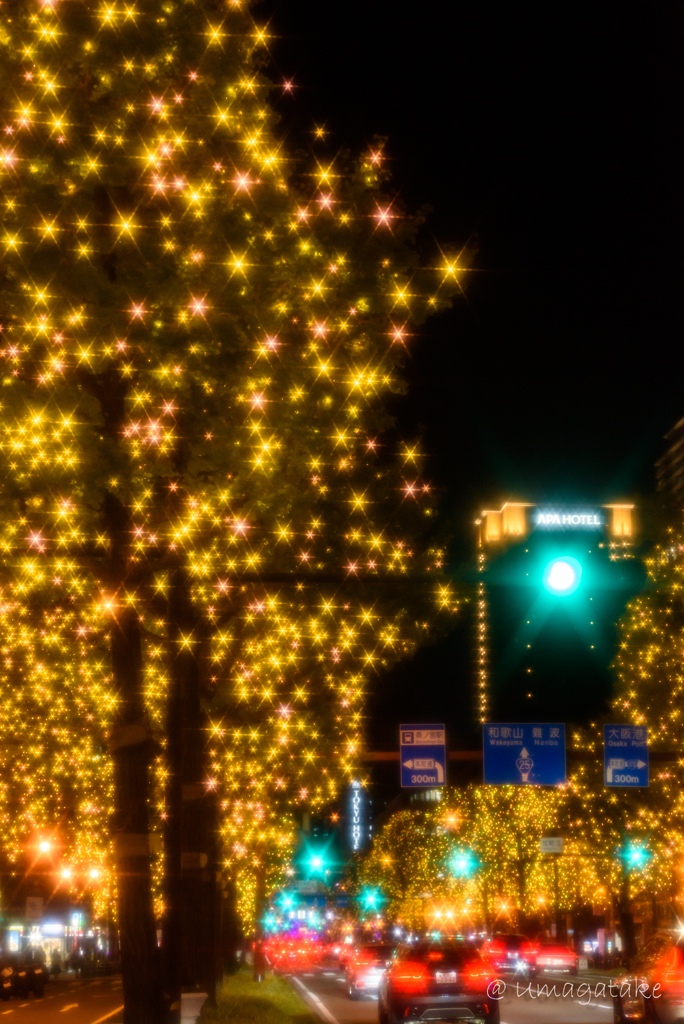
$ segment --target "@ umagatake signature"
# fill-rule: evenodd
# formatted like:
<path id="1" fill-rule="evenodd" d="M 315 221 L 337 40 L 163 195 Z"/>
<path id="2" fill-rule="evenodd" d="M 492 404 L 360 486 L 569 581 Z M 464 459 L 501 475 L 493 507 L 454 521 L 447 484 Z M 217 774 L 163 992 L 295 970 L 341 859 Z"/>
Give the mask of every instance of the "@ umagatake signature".
<path id="1" fill-rule="evenodd" d="M 596 999 L 615 998 L 619 996 L 623 1000 L 627 998 L 635 999 L 639 997 L 656 999 L 661 997 L 660 984 L 655 984 L 652 988 L 643 982 L 624 982 L 614 981 L 596 984 L 565 982 L 561 989 L 557 983 L 551 985 L 528 982 L 525 986 L 517 981 L 514 988 L 501 979 L 495 979 L 489 983 L 487 990 L 488 997 L 500 1001 L 508 990 L 518 998 L 526 996 L 533 999 L 546 998 L 556 998 L 573 999 L 577 997 L 582 1006 Z"/>

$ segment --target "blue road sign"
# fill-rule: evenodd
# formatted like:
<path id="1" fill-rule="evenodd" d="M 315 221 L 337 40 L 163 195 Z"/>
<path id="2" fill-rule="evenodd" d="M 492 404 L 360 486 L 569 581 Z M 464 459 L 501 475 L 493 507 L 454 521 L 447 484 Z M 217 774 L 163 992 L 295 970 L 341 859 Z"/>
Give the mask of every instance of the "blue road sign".
<path id="1" fill-rule="evenodd" d="M 400 725 L 400 747 L 401 787 L 406 788 L 419 788 L 427 786 L 444 786 L 446 781 L 446 762 L 445 725 Z"/>
<path id="2" fill-rule="evenodd" d="M 604 784 L 608 787 L 649 787 L 648 726 L 604 725 Z"/>
<path id="3" fill-rule="evenodd" d="M 485 723 L 483 727 L 484 771 L 484 783 L 488 785 L 541 785 L 554 786 L 566 783 L 565 745 L 565 728 L 563 724 L 549 723 L 512 724 L 508 723 Z"/>

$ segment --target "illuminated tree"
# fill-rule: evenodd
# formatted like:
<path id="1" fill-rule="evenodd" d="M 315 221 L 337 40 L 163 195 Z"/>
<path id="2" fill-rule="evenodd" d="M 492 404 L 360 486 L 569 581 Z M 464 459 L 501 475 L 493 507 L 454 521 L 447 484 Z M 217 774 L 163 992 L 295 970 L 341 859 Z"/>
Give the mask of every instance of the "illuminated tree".
<path id="1" fill-rule="evenodd" d="M 335 699 L 340 772 L 355 763 L 365 680 L 374 666 L 411 648 L 426 631 L 430 612 L 410 613 L 396 588 L 380 612 L 371 586 L 361 595 L 354 583 L 421 572 L 433 606 L 453 607 L 453 598 L 439 582 L 440 552 L 406 536 L 405 509 L 420 502 L 422 520 L 429 523 L 430 495 L 410 447 L 401 453 L 401 489 L 388 504 L 388 481 L 397 476 L 385 442 L 381 395 L 399 388 L 402 360 L 414 326 L 446 303 L 456 287 L 456 261 L 439 256 L 437 267 L 424 267 L 411 245 L 419 224 L 384 195 L 381 144 L 353 164 L 319 159 L 311 169 L 290 167 L 276 139 L 255 55 L 268 39 L 236 2 L 104 4 L 22 1 L 4 8 L 1 68 L 5 140 L 0 162 L 4 224 L 0 322 L 4 339 L 2 458 L 6 562 L 18 580 L 29 564 L 56 601 L 67 584 L 54 567 L 65 559 L 107 638 L 108 663 L 100 668 L 97 726 L 107 733 L 113 768 L 113 828 L 127 1021 L 154 1024 L 162 1015 L 150 873 L 150 810 L 167 823 L 165 914 L 178 915 L 181 792 L 221 786 L 189 741 L 227 684 L 242 700 L 242 724 L 231 725 L 220 710 L 211 742 L 220 776 L 242 740 L 231 784 L 254 784 L 252 817 L 273 820 L 265 795 L 276 791 L 283 759 L 268 752 L 290 734 L 295 762 L 321 776 L 315 737 L 295 734 L 277 700 L 312 718 L 323 693 Z M 269 645 L 286 643 L 288 629 L 317 666 L 313 679 L 297 655 L 284 669 L 270 657 Z M 270 611 L 243 654 L 242 628 L 262 600 Z M 285 772 L 286 787 L 309 790 L 305 771 Z M 314 591 L 313 580 L 326 573 L 338 579 L 337 591 Z M 332 794 L 335 786 L 318 782 L 317 800 Z M 308 600 L 293 600 L 309 573 Z M 225 756 L 215 741 L 224 736 L 233 744 Z M 260 729 L 248 718 L 261 707 Z"/>
<path id="2" fill-rule="evenodd" d="M 684 647 L 684 540 L 680 529 L 669 527 L 664 533 L 664 538 L 646 558 L 647 584 L 643 592 L 631 601 L 619 625 L 619 644 L 614 664 L 617 680 L 613 709 L 613 720 L 648 726 L 649 748 L 677 752 L 681 745 L 682 693 L 684 689 L 682 654 Z M 636 790 L 622 794 L 627 834 L 650 850 L 651 856 L 643 872 L 635 872 L 630 887 L 632 897 L 645 895 L 674 902 L 680 898 L 682 869 L 684 865 L 684 805 L 681 795 L 683 778 L 681 761 L 673 760 L 665 763 L 651 762 L 648 791 Z"/>
<path id="3" fill-rule="evenodd" d="M 108 822 L 111 800 L 111 770 L 101 737 L 87 724 L 99 718 L 98 703 L 107 699 L 95 674 L 98 659 L 107 656 L 86 622 L 69 607 L 74 597 L 48 609 L 35 605 L 26 592 L 22 600 L 4 598 L 0 607 L 0 688 L 4 708 L 0 724 L 0 820 L 2 824 L 1 858 L 5 877 L 14 874 L 17 886 L 23 883 L 21 864 L 29 865 L 29 872 L 47 873 L 45 893 L 69 892 L 73 898 L 82 898 L 86 889 L 93 898 L 96 918 L 106 913 L 111 883 L 107 860 Z M 8 882 L 3 898 L 12 899 L 12 882 Z"/>
<path id="4" fill-rule="evenodd" d="M 446 789 L 439 804 L 432 810 L 413 809 L 396 812 L 379 832 L 350 883 L 354 892 L 361 893 L 364 886 L 373 886 L 384 895 L 383 909 L 389 919 L 413 928 L 429 926 L 450 929 L 484 926 L 490 930 L 522 927 L 526 915 L 551 923 L 556 909 L 566 913 L 618 894 L 625 878 L 633 892 L 648 880 L 652 862 L 630 865 L 626 871 L 615 848 L 621 841 L 615 814 L 604 814 L 606 848 L 593 845 L 596 836 L 587 825 L 588 814 L 572 788 L 556 790 L 533 787 L 493 787 L 471 786 L 464 790 Z M 557 859 L 540 853 L 540 837 L 553 834 L 564 836 L 564 851 Z"/>

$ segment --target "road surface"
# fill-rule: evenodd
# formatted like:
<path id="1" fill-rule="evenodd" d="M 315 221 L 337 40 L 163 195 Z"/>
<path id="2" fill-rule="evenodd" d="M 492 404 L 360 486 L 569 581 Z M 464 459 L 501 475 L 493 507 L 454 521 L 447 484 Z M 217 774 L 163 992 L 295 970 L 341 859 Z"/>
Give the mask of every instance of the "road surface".
<path id="1" fill-rule="evenodd" d="M 610 979 L 597 973 L 583 972 L 577 977 L 571 978 L 566 974 L 546 975 L 529 982 L 517 982 L 506 977 L 506 990 L 500 1002 L 502 1024 L 613 1024 L 612 1002 L 607 993 Z M 326 1024 L 378 1024 L 377 1001 L 375 997 L 367 997 L 360 1001 L 352 1001 L 347 997 L 344 973 L 335 967 L 323 965 L 291 976 L 292 984 Z M 542 989 L 547 986 L 547 995 Z"/>
<path id="2" fill-rule="evenodd" d="M 48 1024 L 103 1024 L 115 1024 L 117 1017 L 121 1021 L 121 1014 L 116 1012 L 123 1005 L 121 977 L 117 976 L 83 981 L 77 980 L 67 974 L 51 980 L 45 987 L 44 999 L 36 999 L 32 995 L 25 999 L 12 999 L 6 1002 L 0 1000 L 0 1024 Z"/>

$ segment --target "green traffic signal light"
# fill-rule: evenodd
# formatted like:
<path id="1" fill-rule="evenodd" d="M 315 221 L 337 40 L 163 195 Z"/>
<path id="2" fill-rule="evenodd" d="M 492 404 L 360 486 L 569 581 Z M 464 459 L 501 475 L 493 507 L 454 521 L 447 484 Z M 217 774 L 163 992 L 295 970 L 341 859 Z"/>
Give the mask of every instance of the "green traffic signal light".
<path id="1" fill-rule="evenodd" d="M 579 561 L 570 555 L 553 558 L 547 565 L 543 574 L 542 581 L 546 590 L 554 596 L 562 597 L 571 595 L 579 588 L 582 577 L 582 567 Z"/>
<path id="2" fill-rule="evenodd" d="M 639 869 L 644 868 L 648 863 L 651 858 L 650 852 L 640 845 L 633 843 L 628 843 L 623 854 L 624 859 L 629 867 Z"/>
<path id="3" fill-rule="evenodd" d="M 292 893 L 284 892 L 278 897 L 277 902 L 282 912 L 289 912 L 295 907 L 296 901 L 295 897 Z"/>
<path id="4" fill-rule="evenodd" d="M 477 860 L 470 850 L 456 852 L 451 861 L 451 871 L 457 877 L 470 877 L 477 868 Z"/>
<path id="5" fill-rule="evenodd" d="M 379 890 L 367 888 L 361 891 L 361 902 L 365 910 L 377 910 L 379 907 L 382 899 Z"/>
<path id="6" fill-rule="evenodd" d="M 312 853 L 308 859 L 308 866 L 312 874 L 321 874 L 325 872 L 326 859 L 321 853 Z"/>

